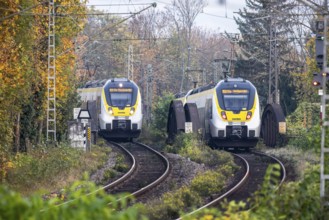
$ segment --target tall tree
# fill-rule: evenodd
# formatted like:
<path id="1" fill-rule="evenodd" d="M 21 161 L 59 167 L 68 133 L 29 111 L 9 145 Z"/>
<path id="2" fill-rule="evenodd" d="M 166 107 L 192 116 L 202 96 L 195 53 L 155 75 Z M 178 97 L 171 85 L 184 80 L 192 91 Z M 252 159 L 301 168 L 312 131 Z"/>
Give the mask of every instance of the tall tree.
<path id="1" fill-rule="evenodd" d="M 168 7 L 168 11 L 172 16 L 176 25 L 178 34 L 179 36 L 183 35 L 185 39 L 180 39 L 182 47 L 182 51 L 186 51 L 184 52 L 187 53 L 187 73 L 185 77 L 185 72 L 182 78 L 181 88 L 180 90 L 186 89 L 190 89 L 189 74 L 188 76 L 190 66 L 191 44 L 192 32 L 192 28 L 196 18 L 199 13 L 202 12 L 203 8 L 207 5 L 207 1 L 203 0 L 173 0 L 172 5 Z M 184 87 L 184 79 L 186 77 L 186 83 Z"/>
<path id="2" fill-rule="evenodd" d="M 0 2 L 0 30 L 2 34 L 0 36 L 0 45 L 2 49 L 0 52 L 0 81 L 2 84 L 0 91 L 0 103 L 2 107 L 0 111 L 0 118 L 3 122 L 0 127 L 0 131 L 3 135 L 0 136 L 0 147 L 10 149 L 14 142 L 16 150 L 23 149 L 29 143 L 35 144 L 37 141 L 42 139 L 41 133 L 46 111 L 47 72 L 48 40 L 48 17 L 43 15 L 48 13 L 48 4 L 37 0 L 9 0 Z M 83 23 L 85 7 L 80 0 L 64 0 L 56 2 L 56 14 L 61 15 L 56 17 L 56 54 L 57 60 L 56 65 L 57 73 L 56 84 L 58 104 L 65 100 L 69 91 L 74 89 L 72 85 L 72 78 L 74 63 L 74 50 L 72 50 L 75 36 L 80 29 L 79 25 Z M 66 120 L 62 120 L 59 124 L 66 124 Z M 64 132 L 64 125 L 63 129 L 59 129 L 59 134 Z M 58 116 L 62 115 L 59 110 Z"/>
<path id="3" fill-rule="evenodd" d="M 241 49 L 241 54 L 238 59 L 237 64 L 237 71 L 241 75 L 255 83 L 259 91 L 263 105 L 267 103 L 269 79 L 268 75 L 269 73 L 270 40 L 274 41 L 276 44 L 277 54 L 276 59 L 278 60 L 280 72 L 279 79 L 279 86 L 281 98 L 281 103 L 287 103 L 287 99 L 295 96 L 291 87 L 295 86 L 291 83 L 286 83 L 292 81 L 289 72 L 291 70 L 285 67 L 297 64 L 295 62 L 291 62 L 289 54 L 292 51 L 296 51 L 291 43 L 289 35 L 293 30 L 288 28 L 291 21 L 289 15 L 289 14 L 295 6 L 288 0 L 276 0 L 272 1 L 264 0 L 246 0 L 246 7 L 239 11 L 238 13 L 240 17 L 235 18 L 242 36 L 242 40 L 238 43 Z M 286 113 L 291 112 L 296 107 L 296 103 L 289 101 L 292 105 L 288 107 L 283 106 Z M 276 38 L 270 39 L 270 32 L 274 30 L 276 33 Z"/>

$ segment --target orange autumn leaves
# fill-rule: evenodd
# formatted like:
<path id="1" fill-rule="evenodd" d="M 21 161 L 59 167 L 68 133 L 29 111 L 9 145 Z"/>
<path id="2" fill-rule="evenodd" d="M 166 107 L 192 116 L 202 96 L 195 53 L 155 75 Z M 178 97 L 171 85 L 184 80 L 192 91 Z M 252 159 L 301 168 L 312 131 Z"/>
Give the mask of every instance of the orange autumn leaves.
<path id="1" fill-rule="evenodd" d="M 47 1 L 39 0 L 6 0 L 0 2 L 0 99 L 0 119 L 2 122 L 0 126 L 0 145 L 9 145 L 14 135 L 13 129 L 16 114 L 22 113 L 22 107 L 32 101 L 36 93 L 41 94 L 43 97 L 39 114 L 41 120 L 46 112 L 47 82 L 48 54 L 48 6 Z M 55 24 L 56 44 L 56 91 L 57 99 L 62 100 L 67 98 L 67 93 L 73 90 L 75 57 L 74 42 L 85 21 L 85 13 L 86 9 L 81 1 L 77 0 L 55 0 L 56 12 L 63 16 L 56 16 Z"/>

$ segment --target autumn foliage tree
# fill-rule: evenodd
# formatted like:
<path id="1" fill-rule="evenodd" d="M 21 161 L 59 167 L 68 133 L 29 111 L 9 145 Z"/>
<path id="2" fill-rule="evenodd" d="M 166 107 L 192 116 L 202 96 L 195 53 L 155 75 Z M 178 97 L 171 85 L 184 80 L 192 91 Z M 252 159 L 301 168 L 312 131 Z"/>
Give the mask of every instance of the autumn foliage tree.
<path id="1" fill-rule="evenodd" d="M 34 0 L 7 0 L 0 2 L 0 81 L 1 85 L 0 90 L 0 102 L 1 106 L 0 113 L 0 163 L 5 160 L 5 152 L 11 151 L 14 147 L 15 151 L 26 150 L 31 145 L 40 143 L 43 139 L 45 119 L 47 103 L 47 76 L 48 54 L 48 1 Z M 56 39 L 56 83 L 57 101 L 58 134 L 60 138 L 65 131 L 66 121 L 69 114 L 62 114 L 68 107 L 68 100 L 72 101 L 74 94 L 74 64 L 75 60 L 74 47 L 74 41 L 77 34 L 83 27 L 86 9 L 82 2 L 78 0 L 55 0 L 56 27 L 55 31 Z"/>

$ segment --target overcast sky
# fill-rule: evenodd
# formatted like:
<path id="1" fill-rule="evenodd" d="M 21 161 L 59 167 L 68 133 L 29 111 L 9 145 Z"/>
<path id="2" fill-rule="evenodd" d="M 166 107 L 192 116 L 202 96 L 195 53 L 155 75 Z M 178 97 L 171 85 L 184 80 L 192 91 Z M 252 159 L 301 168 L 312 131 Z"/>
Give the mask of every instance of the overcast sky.
<path id="1" fill-rule="evenodd" d="M 219 32 L 225 32 L 234 33 L 238 32 L 237 26 L 233 20 L 233 16 L 237 16 L 236 12 L 241 8 L 245 7 L 245 0 L 226 0 L 226 5 L 219 5 L 220 0 L 208 0 L 208 6 L 204 8 L 204 13 L 199 14 L 196 20 L 196 25 L 205 28 Z M 89 0 L 88 5 L 105 5 L 107 6 L 97 7 L 99 9 L 108 11 L 112 13 L 131 12 L 137 12 L 143 8 L 148 6 L 145 4 L 149 4 L 155 2 L 157 3 L 157 8 L 149 10 L 163 10 L 164 7 L 172 2 L 172 0 L 133 0 Z"/>

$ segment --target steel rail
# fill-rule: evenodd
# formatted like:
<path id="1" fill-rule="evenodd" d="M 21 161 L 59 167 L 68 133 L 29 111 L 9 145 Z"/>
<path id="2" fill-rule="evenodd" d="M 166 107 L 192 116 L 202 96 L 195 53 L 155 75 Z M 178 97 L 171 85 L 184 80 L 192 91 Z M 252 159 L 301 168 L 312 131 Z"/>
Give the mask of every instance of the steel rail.
<path id="1" fill-rule="evenodd" d="M 190 216 L 200 211 L 217 203 L 225 198 L 226 198 L 236 190 L 244 184 L 247 179 L 247 178 L 249 175 L 249 165 L 247 161 L 242 157 L 238 155 L 234 154 L 232 155 L 234 155 L 241 158 L 244 161 L 247 166 L 247 171 L 245 175 L 240 181 L 240 182 L 227 192 L 209 203 L 185 215 L 175 220 L 180 220 L 184 218 L 185 217 Z M 270 155 L 260 152 L 253 151 L 252 153 L 268 157 L 272 159 L 277 163 L 279 164 L 281 168 L 280 173 L 281 171 L 281 180 L 279 184 L 275 189 L 275 191 L 278 190 L 281 185 L 282 185 L 286 178 L 286 170 L 282 162 L 278 159 Z"/>
<path id="2" fill-rule="evenodd" d="M 148 146 L 141 143 L 134 142 L 134 143 L 139 145 L 153 152 L 158 155 L 161 159 L 162 160 L 165 162 L 166 168 L 165 172 L 155 181 L 146 186 L 139 190 L 133 193 L 132 192 L 132 196 L 136 196 L 136 197 L 142 194 L 148 190 L 152 188 L 162 182 L 169 174 L 170 168 L 170 164 L 167 158 L 164 156 L 159 152 L 155 150 Z"/>
<path id="3" fill-rule="evenodd" d="M 235 156 L 241 158 L 244 163 L 246 170 L 246 172 L 242 179 L 233 187 L 229 190 L 223 194 L 219 197 L 203 206 L 181 217 L 175 220 L 180 220 L 184 218 L 185 217 L 190 216 L 198 212 L 215 204 L 227 197 L 233 193 L 240 187 L 245 183 L 248 178 L 250 173 L 250 169 L 249 164 L 246 159 L 236 154 L 232 154 Z"/>
<path id="4" fill-rule="evenodd" d="M 135 142 L 133 142 L 133 143 L 143 147 L 150 151 L 151 151 L 156 154 L 164 161 L 166 165 L 166 169 L 165 171 L 159 178 L 148 185 L 130 194 L 120 198 L 116 201 L 120 201 L 122 199 L 124 199 L 132 197 L 137 197 L 141 195 L 152 188 L 161 183 L 169 174 L 170 168 L 170 164 L 167 158 L 157 151 L 148 146 L 141 143 Z M 110 202 L 109 204 L 111 204 Z"/>
<path id="5" fill-rule="evenodd" d="M 253 151 L 253 153 L 258 154 L 272 158 L 274 160 L 280 165 L 281 169 L 280 171 L 281 171 L 282 178 L 279 185 L 276 188 L 276 190 L 282 185 L 286 178 L 286 171 L 285 167 L 281 161 L 275 157 L 258 151 Z"/>

